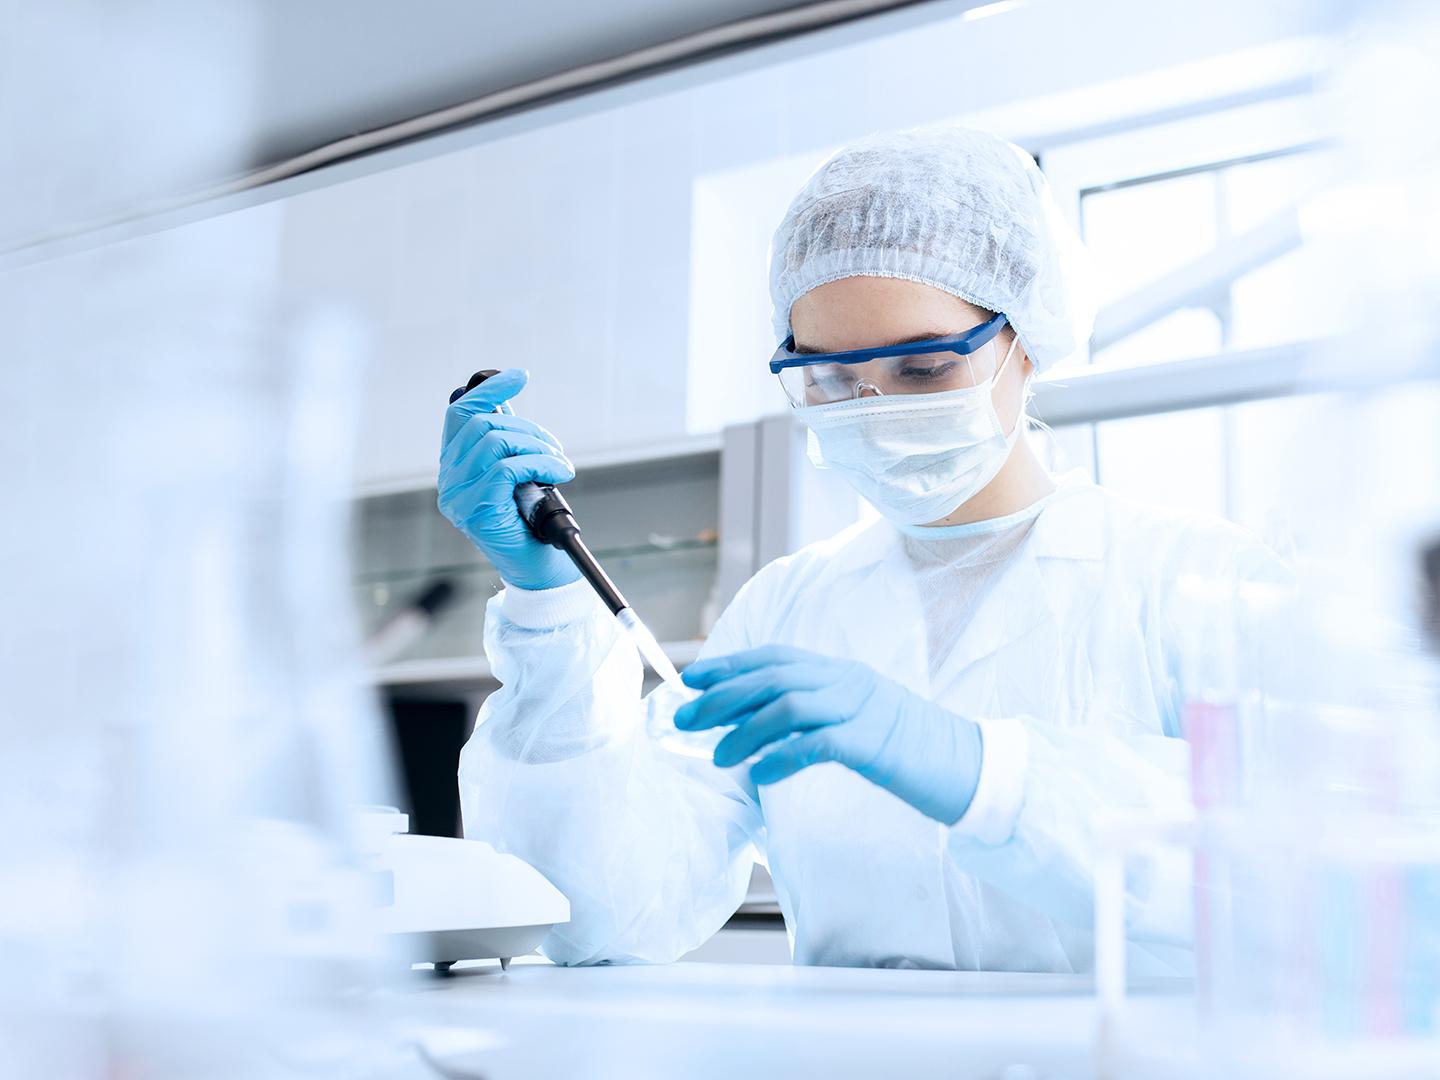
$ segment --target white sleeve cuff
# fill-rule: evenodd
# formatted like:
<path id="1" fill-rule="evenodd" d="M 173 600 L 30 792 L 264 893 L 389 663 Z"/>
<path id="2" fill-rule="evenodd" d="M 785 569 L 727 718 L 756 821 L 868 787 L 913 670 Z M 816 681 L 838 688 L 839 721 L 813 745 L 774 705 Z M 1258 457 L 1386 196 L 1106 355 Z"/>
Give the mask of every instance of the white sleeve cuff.
<path id="1" fill-rule="evenodd" d="M 602 610 L 599 598 L 590 584 L 581 578 L 566 585 L 540 590 L 530 590 L 507 584 L 502 593 L 501 609 L 506 619 L 514 625 L 528 629 L 551 629 L 578 621 Z"/>
<path id="2" fill-rule="evenodd" d="M 1028 764 L 1028 736 L 1022 721 L 1013 718 L 977 720 L 981 731 L 982 757 L 980 774 L 974 797 L 962 818 L 950 830 L 953 835 L 970 837 L 983 843 L 997 845 L 1006 842 L 1011 836 L 1023 805 Z"/>

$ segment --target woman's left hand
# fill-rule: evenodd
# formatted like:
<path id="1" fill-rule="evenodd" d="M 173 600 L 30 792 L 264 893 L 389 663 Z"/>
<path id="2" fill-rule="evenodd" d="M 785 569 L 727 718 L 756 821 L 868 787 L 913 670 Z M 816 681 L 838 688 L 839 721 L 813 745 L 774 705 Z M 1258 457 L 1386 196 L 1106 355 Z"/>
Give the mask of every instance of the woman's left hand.
<path id="1" fill-rule="evenodd" d="M 776 783 L 817 762 L 838 762 L 908 802 L 927 815 L 949 825 L 960 820 L 974 796 L 983 756 L 979 726 L 919 696 L 858 661 L 835 659 L 789 646 L 767 646 L 692 663 L 683 674 L 684 683 L 704 693 L 675 712 L 675 726 L 687 731 L 734 725 L 713 752 L 718 767 L 730 767 L 763 752 L 749 772 L 756 785 Z"/>

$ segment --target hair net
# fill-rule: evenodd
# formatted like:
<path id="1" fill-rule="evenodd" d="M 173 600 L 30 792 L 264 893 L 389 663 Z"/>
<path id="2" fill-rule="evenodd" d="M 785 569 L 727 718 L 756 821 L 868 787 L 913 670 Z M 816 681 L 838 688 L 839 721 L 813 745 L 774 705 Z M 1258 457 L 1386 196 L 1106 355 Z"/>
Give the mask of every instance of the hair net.
<path id="1" fill-rule="evenodd" d="M 821 284 L 851 276 L 881 276 L 917 281 L 942 290 L 988 310 L 1005 313 L 1036 368 L 1043 371 L 1080 348 L 1090 335 L 1095 313 L 1088 254 L 1058 211 L 1042 174 L 1030 156 L 1012 144 L 982 131 L 947 125 L 873 135 L 839 151 L 814 174 L 793 201 L 773 237 L 770 272 L 774 327 L 779 341 L 790 334 L 790 309 L 797 297 Z"/>

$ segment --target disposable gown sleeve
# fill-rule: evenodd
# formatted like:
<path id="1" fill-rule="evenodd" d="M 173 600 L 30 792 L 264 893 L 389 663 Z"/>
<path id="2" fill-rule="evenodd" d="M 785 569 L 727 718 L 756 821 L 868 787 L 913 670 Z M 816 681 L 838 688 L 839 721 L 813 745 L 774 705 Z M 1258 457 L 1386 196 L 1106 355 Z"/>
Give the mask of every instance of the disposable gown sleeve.
<path id="1" fill-rule="evenodd" d="M 543 873 L 570 901 L 572 919 L 549 933 L 540 950 L 558 964 L 669 962 L 698 946 L 720 928 L 743 899 L 763 831 L 757 801 L 736 771 L 720 771 L 707 759 L 673 753 L 647 735 L 646 714 L 670 715 L 687 696 L 665 685 L 641 700 L 642 670 L 637 651 L 585 581 L 545 591 L 508 589 L 488 603 L 484 646 L 500 688 L 486 699 L 460 761 L 460 790 L 465 834 L 520 857 Z M 744 648 L 743 611 L 733 604 L 706 644 L 706 653 Z"/>
<path id="2" fill-rule="evenodd" d="M 961 821 L 945 831 L 949 855 L 963 869 L 1059 921 L 1083 927 L 1092 924 L 1098 823 L 1110 816 L 1171 821 L 1192 811 L 1189 745 L 1180 737 L 1181 683 L 1198 654 L 1223 642 L 1240 657 L 1258 647 L 1255 623 L 1237 611 L 1236 600 L 1251 587 L 1284 591 L 1292 581 L 1288 567 L 1261 543 L 1226 526 L 1221 533 L 1193 543 L 1158 566 L 1145 603 L 1152 671 L 1159 698 L 1156 717 L 1142 725 L 1133 717 L 1092 716 L 1082 725 L 1033 716 L 981 720 L 983 764 L 974 800 Z M 1132 941 L 1189 947 L 1193 928 L 1190 855 L 1178 847 L 1156 847 L 1126 859 L 1125 894 L 1127 938 Z"/>

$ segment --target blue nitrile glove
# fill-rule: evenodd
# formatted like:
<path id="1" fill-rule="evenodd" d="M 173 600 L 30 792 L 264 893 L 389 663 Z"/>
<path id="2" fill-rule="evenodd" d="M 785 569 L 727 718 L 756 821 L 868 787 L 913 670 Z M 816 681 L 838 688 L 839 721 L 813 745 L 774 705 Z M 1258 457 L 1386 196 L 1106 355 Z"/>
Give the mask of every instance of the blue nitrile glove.
<path id="1" fill-rule="evenodd" d="M 757 785 L 776 783 L 813 764 L 835 761 L 887 789 L 928 816 L 949 825 L 958 822 L 972 801 L 979 777 L 982 754 L 980 727 L 900 686 L 861 662 L 835 659 L 792 647 L 768 646 L 693 663 L 684 671 L 683 682 L 704 693 L 676 710 L 675 726 L 689 731 L 736 724 L 714 749 L 714 763 L 721 767 L 731 767 L 779 742 L 751 767 L 750 777 Z"/>
<path id="2" fill-rule="evenodd" d="M 527 371 L 509 368 L 493 376 L 449 406 L 445 417 L 438 481 L 438 506 L 442 514 L 480 549 L 508 584 L 532 591 L 557 587 L 578 580 L 579 572 L 566 554 L 536 539 L 520 516 L 514 496 L 516 486 L 528 481 L 560 485 L 576 475 L 556 438 L 534 422 L 494 409 L 520 392 L 529 380 Z"/>

